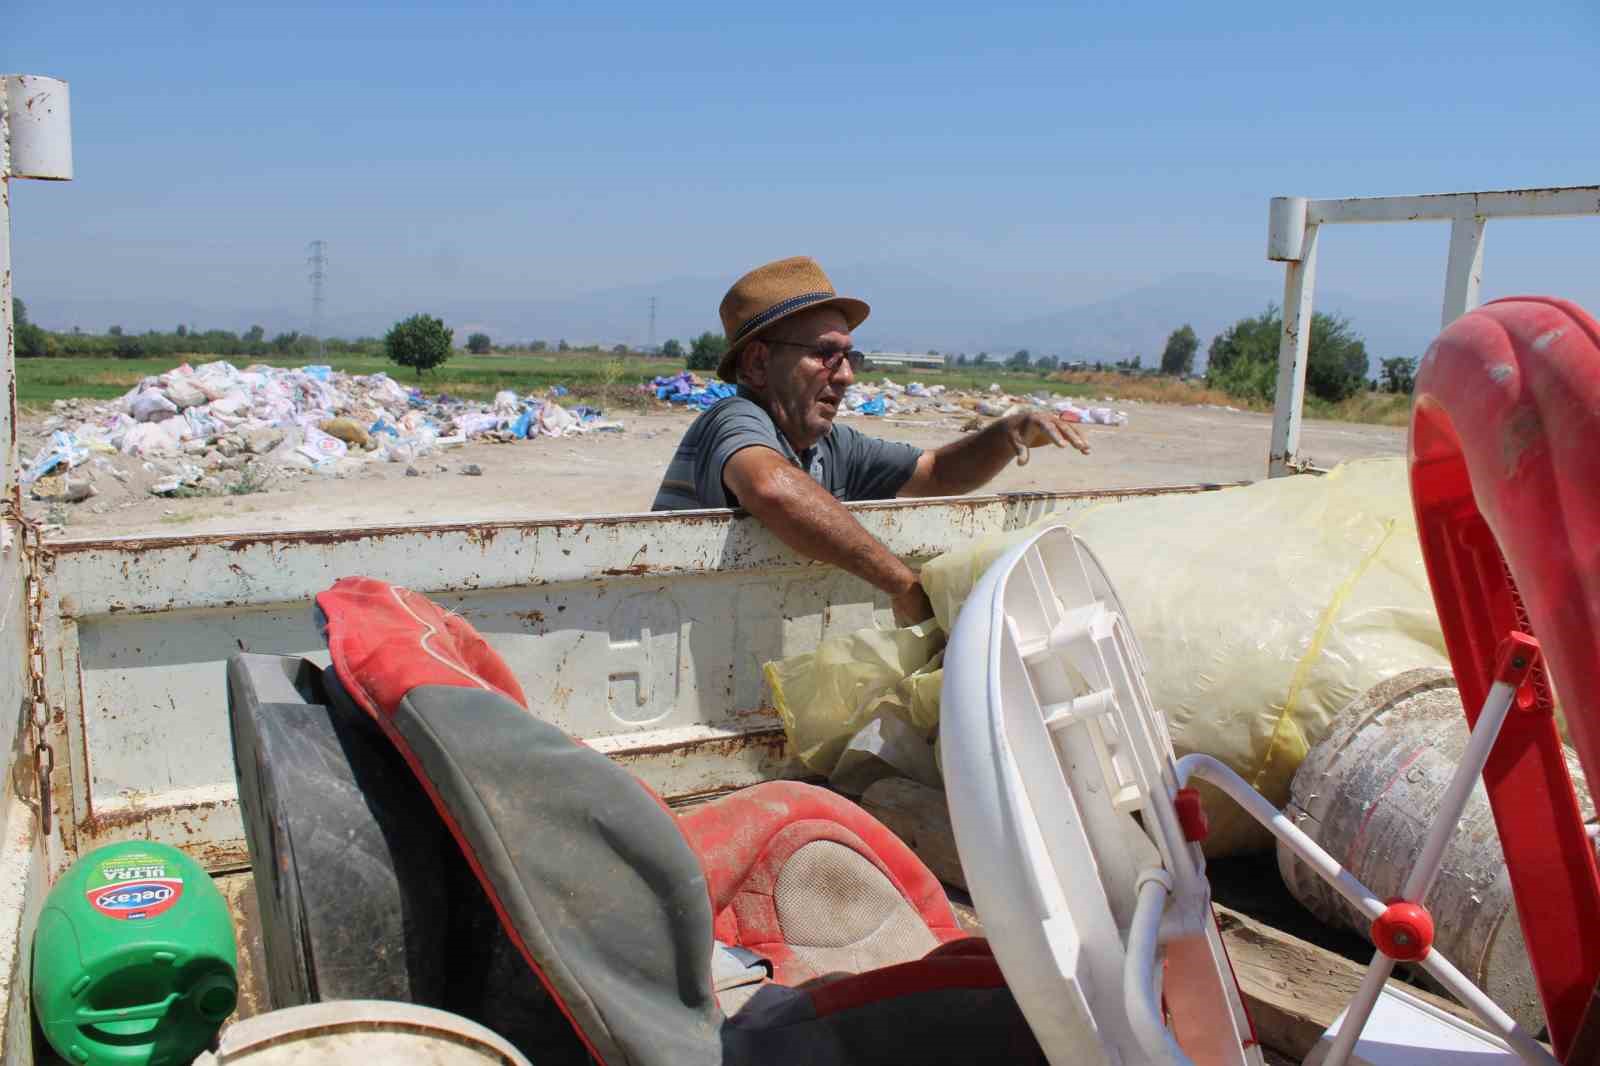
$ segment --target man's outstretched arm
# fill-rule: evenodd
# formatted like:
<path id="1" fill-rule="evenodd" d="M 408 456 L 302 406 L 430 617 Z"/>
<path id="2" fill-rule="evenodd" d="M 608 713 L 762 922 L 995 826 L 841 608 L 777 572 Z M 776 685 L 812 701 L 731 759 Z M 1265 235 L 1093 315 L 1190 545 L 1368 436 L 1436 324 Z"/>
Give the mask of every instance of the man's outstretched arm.
<path id="1" fill-rule="evenodd" d="M 1070 446 L 1087 455 L 1090 449 L 1078 426 L 1050 411 L 1030 410 L 1007 415 L 976 433 L 964 436 L 941 447 L 923 453 L 912 476 L 897 492 L 900 497 L 916 497 L 958 495 L 973 491 L 987 484 L 1013 459 L 1026 464 L 1030 448 L 1050 444 L 1064 448 Z"/>
<path id="2" fill-rule="evenodd" d="M 744 447 L 727 460 L 722 471 L 723 482 L 743 508 L 759 520 L 785 544 L 800 554 L 836 566 L 866 581 L 890 596 L 898 622 L 910 625 L 932 616 L 931 606 L 915 572 L 872 536 L 827 490 L 772 449 L 761 446 Z"/>

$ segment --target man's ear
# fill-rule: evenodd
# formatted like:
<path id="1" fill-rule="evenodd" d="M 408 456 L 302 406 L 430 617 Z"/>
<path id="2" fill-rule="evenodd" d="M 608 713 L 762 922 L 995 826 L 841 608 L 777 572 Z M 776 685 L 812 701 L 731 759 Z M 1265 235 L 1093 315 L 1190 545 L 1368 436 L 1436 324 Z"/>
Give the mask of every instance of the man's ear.
<path id="1" fill-rule="evenodd" d="M 771 355 L 771 349 L 760 340 L 752 340 L 738 356 L 740 381 L 754 388 L 765 388 L 768 378 L 768 365 Z"/>

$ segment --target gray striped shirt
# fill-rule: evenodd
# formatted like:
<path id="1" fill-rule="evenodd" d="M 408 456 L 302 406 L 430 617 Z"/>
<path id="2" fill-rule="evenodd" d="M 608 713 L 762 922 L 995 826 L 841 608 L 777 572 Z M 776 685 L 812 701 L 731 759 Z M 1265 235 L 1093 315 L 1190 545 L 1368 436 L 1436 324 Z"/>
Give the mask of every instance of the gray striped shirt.
<path id="1" fill-rule="evenodd" d="M 844 502 L 892 498 L 913 474 L 922 450 L 910 444 L 886 441 L 863 434 L 850 426 L 838 424 L 812 448 L 797 454 L 753 393 L 741 386 L 738 395 L 722 400 L 698 417 L 687 431 L 672 460 L 652 506 L 654 511 L 711 508 L 738 508 L 739 502 L 723 483 L 722 472 L 727 461 L 744 447 L 763 446 L 778 452 L 828 490 L 836 498 Z"/>

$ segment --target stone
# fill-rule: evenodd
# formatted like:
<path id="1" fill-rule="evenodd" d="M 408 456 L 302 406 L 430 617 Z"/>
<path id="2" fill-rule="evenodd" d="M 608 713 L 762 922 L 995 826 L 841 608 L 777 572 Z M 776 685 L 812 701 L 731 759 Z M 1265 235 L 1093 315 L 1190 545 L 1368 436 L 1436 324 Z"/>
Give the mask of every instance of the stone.
<path id="1" fill-rule="evenodd" d="M 263 455 L 275 449 L 284 439 L 286 431 L 276 428 L 267 427 L 253 430 L 245 434 L 244 443 L 246 450 L 255 455 Z"/>
<path id="2" fill-rule="evenodd" d="M 466 464 L 461 468 L 460 473 L 466 476 L 482 476 L 483 472 L 482 468 L 477 464 Z"/>
<path id="3" fill-rule="evenodd" d="M 404 473 L 406 477 L 420 477 L 421 475 L 420 471 L 413 465 L 408 465 L 406 468 Z"/>

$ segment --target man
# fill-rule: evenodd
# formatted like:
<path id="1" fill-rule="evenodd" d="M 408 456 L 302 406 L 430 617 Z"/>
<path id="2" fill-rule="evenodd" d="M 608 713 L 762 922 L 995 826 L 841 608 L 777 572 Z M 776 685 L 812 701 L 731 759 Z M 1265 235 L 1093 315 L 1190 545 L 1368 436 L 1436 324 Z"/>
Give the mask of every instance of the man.
<path id="1" fill-rule="evenodd" d="M 820 266 L 808 257 L 795 257 L 764 265 L 738 279 L 722 301 L 720 314 L 730 345 L 718 368 L 719 377 L 738 386 L 738 395 L 722 400 L 698 418 L 683 438 L 655 498 L 653 510 L 743 507 L 794 551 L 846 570 L 889 594 L 899 622 L 910 625 L 933 615 L 916 573 L 867 532 L 842 504 L 849 501 L 965 494 L 990 482 L 1011 459 L 1026 463 L 1030 448 L 1050 444 L 1090 451 L 1078 428 L 1050 412 L 1028 411 L 1003 417 L 982 430 L 928 452 L 906 443 L 882 441 L 834 422 L 845 392 L 863 363 L 850 334 L 870 313 L 866 302 L 837 295 Z"/>

